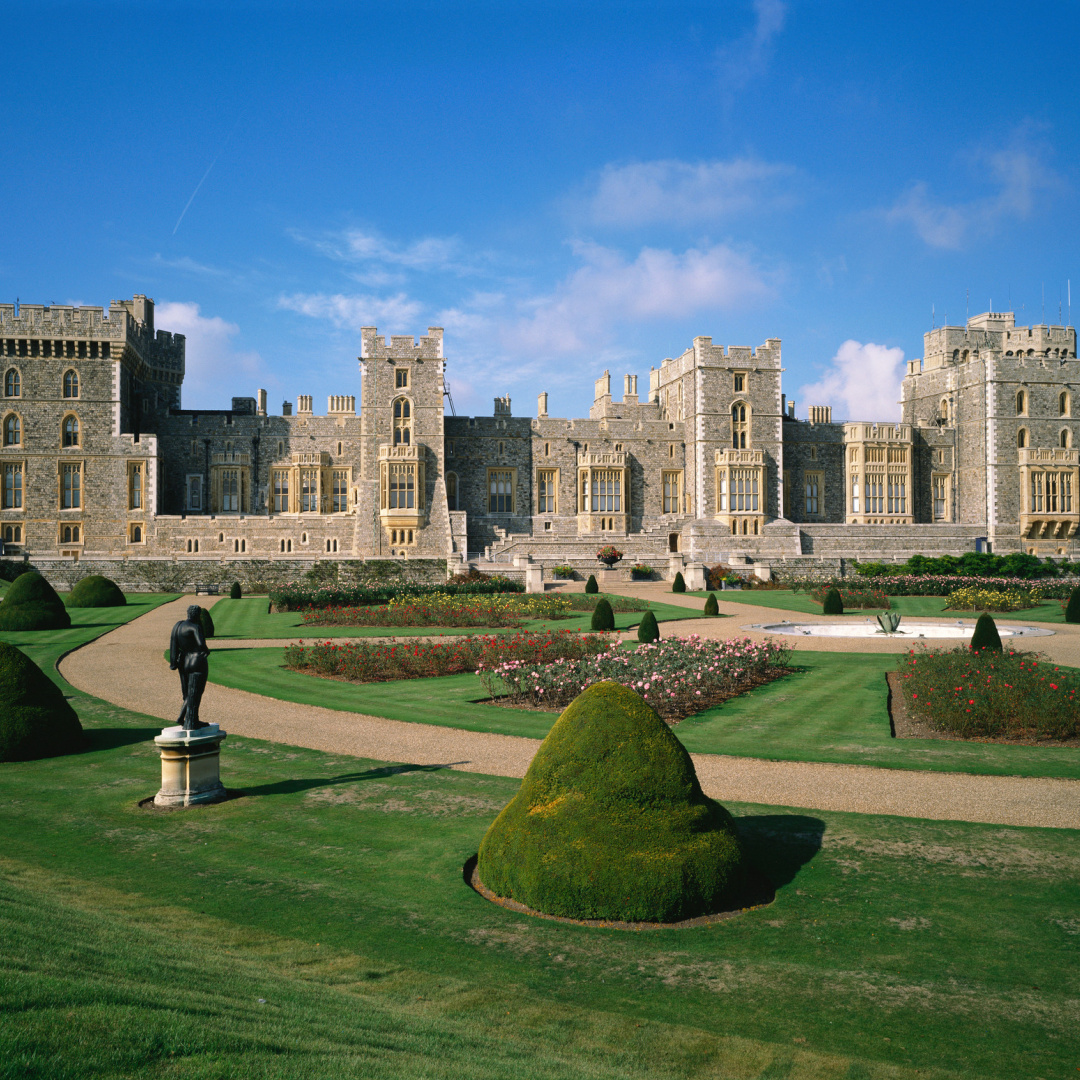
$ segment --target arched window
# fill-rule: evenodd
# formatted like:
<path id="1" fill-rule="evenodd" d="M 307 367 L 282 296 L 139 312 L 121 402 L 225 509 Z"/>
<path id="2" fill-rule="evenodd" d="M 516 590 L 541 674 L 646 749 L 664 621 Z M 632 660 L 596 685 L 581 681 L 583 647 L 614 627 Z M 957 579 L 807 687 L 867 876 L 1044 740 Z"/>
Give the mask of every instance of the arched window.
<path id="1" fill-rule="evenodd" d="M 69 370 L 64 373 L 63 380 L 63 397 L 67 399 L 79 397 L 79 379 L 78 372 L 74 370 Z"/>
<path id="2" fill-rule="evenodd" d="M 1060 431 L 1059 438 L 1060 448 L 1067 448 L 1071 447 L 1071 432 L 1069 428 L 1064 428 Z"/>
<path id="3" fill-rule="evenodd" d="M 17 446 L 21 444 L 21 418 L 16 414 L 12 413 L 5 417 L 3 424 L 3 446 Z"/>
<path id="4" fill-rule="evenodd" d="M 737 449 L 747 448 L 750 444 L 750 413 L 747 405 L 742 402 L 735 402 L 732 407 L 731 413 L 732 419 L 732 447 Z"/>
<path id="5" fill-rule="evenodd" d="M 407 398 L 399 398 L 393 402 L 393 445 L 411 445 L 411 404 Z"/>
<path id="6" fill-rule="evenodd" d="M 62 447 L 74 447 L 79 445 L 79 423 L 78 418 L 74 415 L 69 415 L 64 418 L 62 426 Z"/>
<path id="7" fill-rule="evenodd" d="M 131 537 L 132 543 L 142 543 L 142 530 L 141 526 L 136 524 L 132 528 L 132 533 Z"/>
<path id="8" fill-rule="evenodd" d="M 1062 391 L 1059 396 L 1059 415 L 1064 416 L 1070 415 L 1071 409 L 1071 403 L 1068 391 Z"/>
<path id="9" fill-rule="evenodd" d="M 954 362 L 958 362 L 960 354 L 959 349 L 954 349 L 952 356 Z"/>
<path id="10" fill-rule="evenodd" d="M 4 382 L 4 393 L 6 397 L 13 398 L 21 397 L 21 378 L 20 373 L 16 368 L 11 368 L 6 372 Z"/>
<path id="11" fill-rule="evenodd" d="M 1025 448 L 1027 445 L 1027 434 L 1026 429 L 1020 428 L 1017 435 L 1017 448 Z"/>
<path id="12" fill-rule="evenodd" d="M 947 397 L 943 397 L 940 402 L 939 409 L 939 414 L 940 418 L 943 422 L 947 423 L 949 419 L 949 402 Z"/>
<path id="13" fill-rule="evenodd" d="M 455 511 L 458 509 L 458 478 L 456 473 L 451 472 L 446 474 L 445 480 L 446 484 L 447 504 L 448 510 Z"/>
<path id="14" fill-rule="evenodd" d="M 1026 415 L 1026 396 L 1025 391 L 1021 390 L 1017 392 L 1016 399 L 1016 415 L 1021 416 Z"/>

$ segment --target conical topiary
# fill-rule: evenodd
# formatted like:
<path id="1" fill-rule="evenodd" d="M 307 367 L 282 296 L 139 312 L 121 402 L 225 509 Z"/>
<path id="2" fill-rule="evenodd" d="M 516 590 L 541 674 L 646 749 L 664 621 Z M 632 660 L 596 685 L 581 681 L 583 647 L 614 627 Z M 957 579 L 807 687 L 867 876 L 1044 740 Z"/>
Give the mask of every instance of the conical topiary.
<path id="1" fill-rule="evenodd" d="M 602 597 L 598 601 L 592 613 L 591 622 L 591 630 L 596 631 L 611 631 L 615 629 L 615 623 L 613 610 L 609 601 Z"/>
<path id="2" fill-rule="evenodd" d="M 717 598 L 711 591 L 706 600 L 704 607 L 704 616 L 715 616 L 719 614 Z"/>
<path id="3" fill-rule="evenodd" d="M 660 632 L 654 612 L 650 608 L 644 614 L 638 626 L 637 637 L 637 641 L 647 643 L 655 641 L 660 638 Z"/>
<path id="4" fill-rule="evenodd" d="M 1002 652 L 1002 643 L 993 617 L 988 613 L 984 612 L 977 621 L 970 645 L 971 650 L 978 650 L 989 649 L 998 652 Z"/>
<path id="5" fill-rule="evenodd" d="M 727 893 L 741 881 L 742 855 L 729 812 L 702 792 L 690 756 L 652 707 L 633 691 L 608 680 L 589 687 L 566 708 L 538 750 L 514 799 L 506 806 L 484 836 L 479 852 L 478 875 L 489 890 L 545 913 L 574 918 L 669 922 L 717 911 Z"/>
<path id="6" fill-rule="evenodd" d="M 50 680 L 32 660 L 12 645 L 0 641 L 0 761 L 24 761 L 70 753 L 81 748 L 83 741 L 83 733 L 78 717 L 57 685 Z"/>
<path id="7" fill-rule="evenodd" d="M 242 598 L 242 590 L 239 582 L 233 581 L 230 591 L 230 598 L 234 600 Z"/>
<path id="8" fill-rule="evenodd" d="M 843 603 L 841 595 L 838 589 L 834 587 L 829 589 L 825 596 L 823 604 L 823 614 L 828 615 L 842 615 L 844 611 Z"/>
<path id="9" fill-rule="evenodd" d="M 126 606 L 126 596 L 112 580 L 100 575 L 88 575 L 76 584 L 68 597 L 67 604 L 68 608 L 90 608 Z"/>
<path id="10" fill-rule="evenodd" d="M 672 593 L 685 593 L 686 589 L 684 578 L 681 572 L 677 572 L 672 584 Z"/>
<path id="11" fill-rule="evenodd" d="M 199 609 L 200 614 L 199 617 L 202 631 L 205 638 L 213 638 L 215 631 L 214 623 L 209 611 L 201 607 Z"/>
<path id="12" fill-rule="evenodd" d="M 598 584 L 594 575 L 590 574 L 587 580 L 584 591 L 589 594 L 595 594 L 599 592 Z"/>
<path id="13" fill-rule="evenodd" d="M 1068 623 L 1080 623 L 1080 587 L 1076 587 L 1072 592 L 1065 610 L 1065 621 Z"/>
<path id="14" fill-rule="evenodd" d="M 0 630 L 21 631 L 64 629 L 71 628 L 71 619 L 66 608 L 50 584 L 37 572 L 21 574 L 9 587 L 0 605 Z"/>

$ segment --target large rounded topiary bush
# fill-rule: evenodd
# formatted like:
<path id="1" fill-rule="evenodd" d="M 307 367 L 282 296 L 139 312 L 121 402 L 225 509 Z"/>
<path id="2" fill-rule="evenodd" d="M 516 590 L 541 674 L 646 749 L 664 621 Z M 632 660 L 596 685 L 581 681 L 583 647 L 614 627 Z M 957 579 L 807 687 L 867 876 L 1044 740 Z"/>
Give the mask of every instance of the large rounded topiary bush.
<path id="1" fill-rule="evenodd" d="M 80 580 L 72 590 L 67 602 L 67 607 L 86 608 L 126 606 L 126 596 L 113 581 L 101 575 L 91 575 Z"/>
<path id="2" fill-rule="evenodd" d="M 843 602 L 839 590 L 834 587 L 829 589 L 825 596 L 823 604 L 823 614 L 828 615 L 842 615 L 844 612 Z"/>
<path id="3" fill-rule="evenodd" d="M 37 572 L 21 574 L 11 584 L 0 603 L 0 630 L 25 631 L 64 629 L 71 628 L 71 619 L 66 608 L 50 584 Z"/>
<path id="4" fill-rule="evenodd" d="M 660 634 L 658 624 L 654 612 L 650 609 L 645 611 L 639 624 L 637 634 L 637 641 L 646 643 L 653 642 L 660 638 Z"/>
<path id="5" fill-rule="evenodd" d="M 706 600 L 704 607 L 704 616 L 716 616 L 719 614 L 717 598 L 711 591 Z"/>
<path id="6" fill-rule="evenodd" d="M 478 875 L 490 891 L 545 913 L 574 918 L 671 922 L 719 910 L 725 894 L 741 882 L 742 855 L 729 812 L 702 792 L 690 756 L 656 712 L 638 694 L 612 681 L 591 685 L 566 708 L 538 750 L 514 799 L 506 806 L 484 836 L 479 852 Z"/>
<path id="7" fill-rule="evenodd" d="M 591 617 L 591 630 L 596 631 L 611 631 L 615 629 L 615 623 L 613 610 L 609 601 L 603 597 L 598 600 Z"/>
<path id="8" fill-rule="evenodd" d="M 1065 621 L 1068 623 L 1080 623 L 1080 587 L 1076 587 L 1070 595 L 1065 611 Z"/>
<path id="9" fill-rule="evenodd" d="M 1002 643 L 993 617 L 988 613 L 984 612 L 977 621 L 970 645 L 971 650 L 978 650 L 989 649 L 998 652 L 1002 652 Z"/>
<path id="10" fill-rule="evenodd" d="M 588 594 L 595 594 L 599 592 L 598 584 L 594 575 L 590 574 L 586 582 L 584 591 Z"/>
<path id="11" fill-rule="evenodd" d="M 681 572 L 677 572 L 672 584 L 672 593 L 685 593 L 686 589 L 685 581 Z"/>
<path id="12" fill-rule="evenodd" d="M 242 591 L 240 583 L 238 581 L 234 581 L 231 586 L 230 591 L 230 598 L 234 600 L 242 598 Z"/>
<path id="13" fill-rule="evenodd" d="M 0 761 L 23 761 L 69 753 L 81 748 L 83 740 L 82 728 L 76 714 L 59 689 L 32 660 L 12 645 L 0 641 Z"/>

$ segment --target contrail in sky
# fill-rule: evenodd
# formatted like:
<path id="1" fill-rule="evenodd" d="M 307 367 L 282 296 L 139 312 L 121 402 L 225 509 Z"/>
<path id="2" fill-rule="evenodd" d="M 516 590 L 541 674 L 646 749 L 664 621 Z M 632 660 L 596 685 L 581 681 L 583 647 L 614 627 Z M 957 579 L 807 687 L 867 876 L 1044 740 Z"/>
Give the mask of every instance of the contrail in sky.
<path id="1" fill-rule="evenodd" d="M 175 235 L 187 211 L 191 205 L 198 192 L 209 175 L 224 149 L 239 123 L 242 113 L 241 113 L 223 144 L 221 149 L 210 165 L 197 185 L 187 203 L 183 209 L 171 234 Z"/>

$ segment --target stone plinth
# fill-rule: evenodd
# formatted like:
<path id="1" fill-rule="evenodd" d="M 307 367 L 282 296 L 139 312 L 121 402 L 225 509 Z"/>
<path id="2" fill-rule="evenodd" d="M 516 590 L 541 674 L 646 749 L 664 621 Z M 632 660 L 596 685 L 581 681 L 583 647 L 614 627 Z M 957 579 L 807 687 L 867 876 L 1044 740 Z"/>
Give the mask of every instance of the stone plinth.
<path id="1" fill-rule="evenodd" d="M 542 593 L 545 591 L 544 580 L 544 573 L 542 565 L 536 564 L 530 564 L 525 567 L 525 581 L 527 593 Z"/>
<path id="2" fill-rule="evenodd" d="M 702 591 L 706 588 L 707 583 L 704 563 L 691 562 L 686 565 L 684 573 L 684 581 L 688 591 Z"/>
<path id="3" fill-rule="evenodd" d="M 189 731 L 180 726 L 166 727 L 154 740 L 161 753 L 162 785 L 154 800 L 156 806 L 178 807 L 219 801 L 227 797 L 219 775 L 220 744 L 227 736 L 215 723 L 197 730 Z"/>

